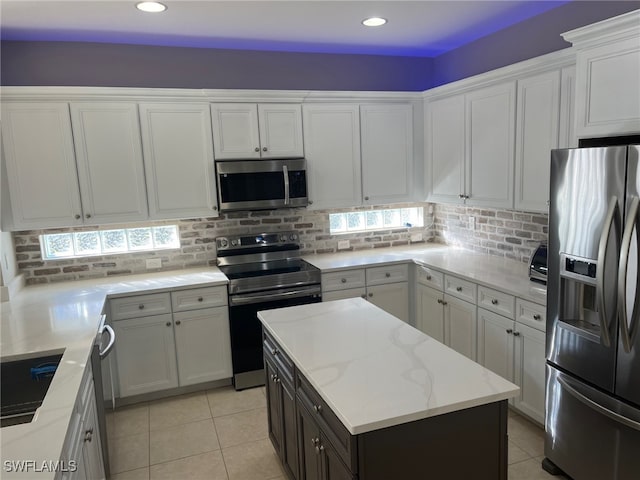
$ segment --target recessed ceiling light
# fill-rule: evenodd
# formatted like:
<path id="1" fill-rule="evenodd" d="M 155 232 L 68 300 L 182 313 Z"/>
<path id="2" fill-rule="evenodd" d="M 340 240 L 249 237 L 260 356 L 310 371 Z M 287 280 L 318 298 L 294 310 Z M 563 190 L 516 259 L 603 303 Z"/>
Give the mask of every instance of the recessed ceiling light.
<path id="1" fill-rule="evenodd" d="M 387 20 L 383 18 L 377 17 L 369 17 L 371 18 L 364 19 L 362 22 L 363 25 L 370 27 L 375 27 L 383 25 L 387 23 Z"/>
<path id="2" fill-rule="evenodd" d="M 167 8 L 167 6 L 161 3 L 153 1 L 144 1 L 136 4 L 136 8 L 142 11 L 152 13 L 157 13 L 165 11 Z"/>

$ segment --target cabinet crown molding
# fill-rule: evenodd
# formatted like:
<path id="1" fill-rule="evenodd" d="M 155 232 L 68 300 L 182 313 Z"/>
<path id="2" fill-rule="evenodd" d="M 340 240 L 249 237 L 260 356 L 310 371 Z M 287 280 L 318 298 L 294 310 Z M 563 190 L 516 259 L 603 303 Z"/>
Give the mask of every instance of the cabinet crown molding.
<path id="1" fill-rule="evenodd" d="M 571 43 L 578 49 L 588 48 L 594 46 L 637 36 L 640 43 L 640 9 L 592 24 L 569 31 L 562 34 L 563 39 Z"/>

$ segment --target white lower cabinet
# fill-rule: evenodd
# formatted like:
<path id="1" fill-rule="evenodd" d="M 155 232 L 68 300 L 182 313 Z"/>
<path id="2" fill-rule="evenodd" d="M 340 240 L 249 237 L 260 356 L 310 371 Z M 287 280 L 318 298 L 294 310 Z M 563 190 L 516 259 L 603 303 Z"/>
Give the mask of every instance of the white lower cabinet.
<path id="1" fill-rule="evenodd" d="M 409 311 L 408 307 L 409 297 L 409 291 L 408 282 L 394 283 L 367 287 L 367 300 L 389 313 L 402 320 L 408 323 L 409 317 Z"/>
<path id="2" fill-rule="evenodd" d="M 110 300 L 110 309 L 117 340 L 115 351 L 116 355 L 119 396 L 125 397 L 228 378 L 232 375 L 226 287 L 205 287 L 157 294 L 141 295 Z M 141 316 L 143 312 L 154 313 L 161 309 L 169 313 Z M 137 305 L 137 311 L 130 308 Z"/>
<path id="3" fill-rule="evenodd" d="M 444 320 L 443 293 L 439 290 L 418 284 L 416 295 L 416 328 L 442 343 L 444 343 Z"/>
<path id="4" fill-rule="evenodd" d="M 458 352 L 475 361 L 476 357 L 477 323 L 476 310 L 476 305 L 447 294 L 444 294 L 444 334 L 445 344 Z"/>

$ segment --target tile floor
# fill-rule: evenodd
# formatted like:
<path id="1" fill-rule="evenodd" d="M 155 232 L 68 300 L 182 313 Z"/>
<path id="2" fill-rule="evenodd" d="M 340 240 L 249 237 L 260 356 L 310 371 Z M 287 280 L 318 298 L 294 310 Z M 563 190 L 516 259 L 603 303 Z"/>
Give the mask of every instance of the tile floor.
<path id="1" fill-rule="evenodd" d="M 199 479 L 216 480 L 286 480 L 267 435 L 267 415 L 264 388 L 256 388 L 238 392 L 229 387 L 179 396 L 121 408 L 107 414 L 107 427 L 110 451 L 110 461 L 113 480 Z M 560 479 L 544 472 L 540 466 L 543 453 L 543 430 L 521 416 L 510 411 L 509 418 L 509 480 Z"/>

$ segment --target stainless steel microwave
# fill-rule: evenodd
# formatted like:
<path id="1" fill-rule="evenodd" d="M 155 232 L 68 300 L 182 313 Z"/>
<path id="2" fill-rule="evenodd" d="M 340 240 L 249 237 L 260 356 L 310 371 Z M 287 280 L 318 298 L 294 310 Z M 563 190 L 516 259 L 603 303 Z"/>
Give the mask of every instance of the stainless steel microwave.
<path id="1" fill-rule="evenodd" d="M 308 201 L 305 159 L 290 159 L 288 160 L 248 160 L 222 161 L 216 162 L 217 185 L 220 211 L 254 210 L 299 207 L 307 206 Z"/>

